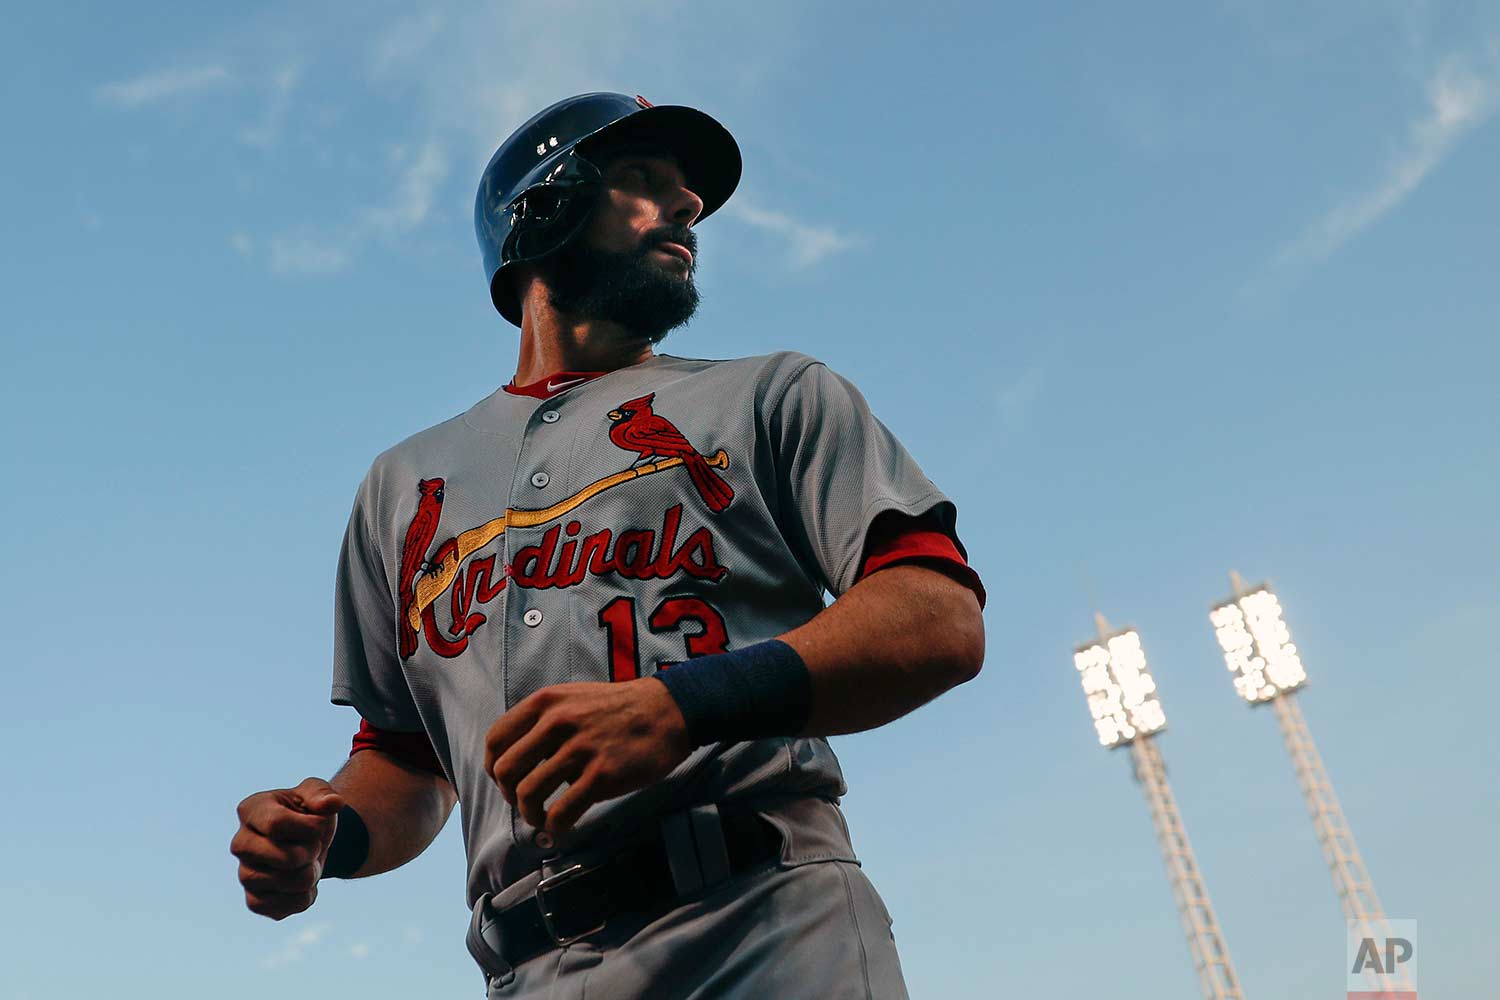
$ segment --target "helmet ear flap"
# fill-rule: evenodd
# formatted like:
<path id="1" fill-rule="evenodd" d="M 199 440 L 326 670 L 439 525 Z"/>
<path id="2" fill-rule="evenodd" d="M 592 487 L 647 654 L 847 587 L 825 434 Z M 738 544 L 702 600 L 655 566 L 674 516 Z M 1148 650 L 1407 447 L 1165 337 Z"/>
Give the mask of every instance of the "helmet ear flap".
<path id="1" fill-rule="evenodd" d="M 506 262 L 535 261 L 560 249 L 583 229 L 592 213 L 597 190 L 594 185 L 581 185 L 566 186 L 540 186 L 529 189 L 511 205 L 510 231 L 505 241 L 503 256 Z"/>

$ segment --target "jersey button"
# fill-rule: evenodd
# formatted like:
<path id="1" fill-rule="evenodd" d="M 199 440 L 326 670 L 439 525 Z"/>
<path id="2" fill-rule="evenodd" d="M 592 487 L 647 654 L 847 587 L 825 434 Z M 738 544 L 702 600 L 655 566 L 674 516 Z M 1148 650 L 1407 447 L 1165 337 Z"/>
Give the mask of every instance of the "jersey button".
<path id="1" fill-rule="evenodd" d="M 529 627 L 536 627 L 543 621 L 543 614 L 541 610 L 533 608 L 525 612 L 523 616 L 523 622 Z"/>
<path id="2" fill-rule="evenodd" d="M 544 472 L 537 472 L 531 478 L 532 485 L 537 488 L 545 488 L 548 484 L 551 478 Z"/>
<path id="3" fill-rule="evenodd" d="M 541 416 L 542 421 L 549 424 L 557 422 L 560 418 L 558 411 L 552 410 L 547 410 L 542 413 Z"/>
<path id="4" fill-rule="evenodd" d="M 542 850 L 551 850 L 555 845 L 554 838 L 545 831 L 537 831 L 532 838 L 534 846 Z"/>

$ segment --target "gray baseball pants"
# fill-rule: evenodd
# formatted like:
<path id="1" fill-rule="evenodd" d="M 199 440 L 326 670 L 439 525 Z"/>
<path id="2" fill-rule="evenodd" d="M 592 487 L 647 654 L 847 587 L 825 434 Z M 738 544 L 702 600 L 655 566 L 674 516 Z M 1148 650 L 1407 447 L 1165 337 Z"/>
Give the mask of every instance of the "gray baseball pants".
<path id="1" fill-rule="evenodd" d="M 804 800 L 765 814 L 785 836 L 782 862 L 753 870 L 655 919 L 620 917 L 601 933 L 524 961 L 505 977 L 488 980 L 488 1000 L 831 1000 L 908 1000 L 887 908 L 853 857 L 839 809 L 821 800 Z"/>

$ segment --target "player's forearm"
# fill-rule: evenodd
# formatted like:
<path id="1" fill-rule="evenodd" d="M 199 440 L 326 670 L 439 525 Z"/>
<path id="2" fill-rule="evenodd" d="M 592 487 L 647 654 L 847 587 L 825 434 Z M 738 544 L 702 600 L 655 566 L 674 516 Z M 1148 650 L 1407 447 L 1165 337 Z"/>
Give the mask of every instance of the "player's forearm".
<path id="1" fill-rule="evenodd" d="M 377 749 L 366 749 L 352 755 L 330 782 L 365 823 L 369 834 L 369 853 L 365 862 L 351 877 L 362 877 L 392 870 L 417 857 L 436 838 L 458 798 L 447 780 L 428 771 L 405 764 Z"/>
<path id="2" fill-rule="evenodd" d="M 900 565 L 870 574 L 803 626 L 781 637 L 806 663 L 812 682 L 811 709 L 804 735 L 827 736 L 875 728 L 908 713 L 978 673 L 984 657 L 983 619 L 974 592 L 941 573 L 915 565 Z"/>

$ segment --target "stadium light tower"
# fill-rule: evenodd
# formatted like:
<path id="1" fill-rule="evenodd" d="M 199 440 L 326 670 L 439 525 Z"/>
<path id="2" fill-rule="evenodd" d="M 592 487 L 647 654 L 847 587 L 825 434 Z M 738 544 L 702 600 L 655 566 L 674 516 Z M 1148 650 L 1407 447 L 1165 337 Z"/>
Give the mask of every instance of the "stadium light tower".
<path id="1" fill-rule="evenodd" d="M 1136 630 L 1129 628 L 1113 633 L 1103 615 L 1095 614 L 1098 638 L 1075 649 L 1074 658 L 1101 746 L 1112 749 L 1129 744 L 1136 778 L 1145 794 L 1171 886 L 1205 1000 L 1243 1000 L 1243 994 L 1167 778 L 1166 769 L 1154 736 L 1165 727 L 1165 718 Z"/>
<path id="2" fill-rule="evenodd" d="M 1210 618 L 1238 693 L 1253 706 L 1269 702 L 1276 716 L 1347 920 L 1384 922 L 1384 913 L 1295 695 L 1308 678 L 1283 618 L 1280 603 L 1268 584 L 1247 587 L 1237 572 L 1230 573 L 1234 596 L 1211 609 Z"/>

